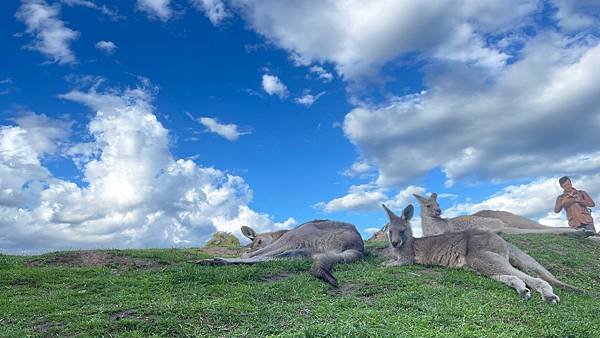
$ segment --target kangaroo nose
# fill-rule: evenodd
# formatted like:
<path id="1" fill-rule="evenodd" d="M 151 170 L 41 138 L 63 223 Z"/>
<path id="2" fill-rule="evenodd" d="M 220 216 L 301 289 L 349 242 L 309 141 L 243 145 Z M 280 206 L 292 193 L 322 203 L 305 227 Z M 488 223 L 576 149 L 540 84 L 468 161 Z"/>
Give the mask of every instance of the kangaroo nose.
<path id="1" fill-rule="evenodd" d="M 398 241 L 392 241 L 391 243 L 393 247 L 397 247 L 399 243 Z"/>

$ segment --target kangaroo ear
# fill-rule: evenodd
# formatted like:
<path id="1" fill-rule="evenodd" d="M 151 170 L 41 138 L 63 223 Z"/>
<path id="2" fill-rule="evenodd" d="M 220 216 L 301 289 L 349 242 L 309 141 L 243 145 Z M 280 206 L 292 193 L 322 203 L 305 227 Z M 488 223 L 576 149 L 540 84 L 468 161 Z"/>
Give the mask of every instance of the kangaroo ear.
<path id="1" fill-rule="evenodd" d="M 414 197 L 421 203 L 425 203 L 429 200 L 417 194 L 413 194 Z"/>
<path id="2" fill-rule="evenodd" d="M 251 240 L 254 240 L 256 237 L 256 232 L 251 228 L 247 226 L 242 226 L 241 229 L 241 231 L 243 235 Z"/>
<path id="3" fill-rule="evenodd" d="M 385 206 L 385 204 L 382 204 L 383 209 L 385 210 L 390 221 L 390 222 L 394 220 L 396 218 L 398 218 L 398 216 L 393 213 L 390 209 Z"/>
<path id="4" fill-rule="evenodd" d="M 436 200 L 438 195 L 437 196 L 437 192 L 436 194 L 435 192 L 431 194 L 430 199 L 430 200 L 434 201 Z"/>
<path id="5" fill-rule="evenodd" d="M 414 212 L 414 208 L 412 204 L 409 204 L 403 211 L 403 216 L 406 221 L 409 221 L 413 216 Z"/>

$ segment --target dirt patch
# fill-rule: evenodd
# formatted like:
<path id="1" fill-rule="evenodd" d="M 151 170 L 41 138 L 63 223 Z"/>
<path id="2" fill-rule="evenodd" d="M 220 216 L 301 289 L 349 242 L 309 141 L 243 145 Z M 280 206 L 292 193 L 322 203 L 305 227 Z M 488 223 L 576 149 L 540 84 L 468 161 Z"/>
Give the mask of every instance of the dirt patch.
<path id="1" fill-rule="evenodd" d="M 129 310 L 123 311 L 112 314 L 109 318 L 111 322 L 118 321 L 120 320 L 134 318 L 136 315 L 136 311 L 131 309 Z"/>
<path id="2" fill-rule="evenodd" d="M 329 290 L 328 293 L 335 296 L 346 296 L 359 298 L 363 301 L 372 306 L 375 302 L 375 299 L 377 292 L 371 290 L 370 285 L 358 283 L 344 283 L 337 288 Z"/>
<path id="3" fill-rule="evenodd" d="M 296 275 L 295 273 L 282 273 L 280 274 L 276 274 L 264 277 L 262 280 L 263 281 L 267 283 L 274 283 L 289 279 L 290 278 Z"/>
<path id="4" fill-rule="evenodd" d="M 357 295 L 361 289 L 362 291 L 362 289 L 366 286 L 362 284 L 346 283 L 345 283 L 343 284 L 337 288 L 330 290 L 329 293 L 332 294 L 344 296 L 350 296 Z"/>
<path id="5" fill-rule="evenodd" d="M 46 333 L 51 330 L 54 329 L 60 329 L 64 327 L 64 323 L 57 323 L 50 321 L 49 321 L 44 318 L 37 318 L 32 324 L 32 330 L 37 333 L 41 334 Z"/>
<path id="6" fill-rule="evenodd" d="M 241 255 L 246 249 L 247 248 L 241 247 L 210 247 L 208 248 L 202 248 L 201 251 L 207 254 L 214 256 L 235 256 L 237 257 Z"/>
<path id="7" fill-rule="evenodd" d="M 140 258 L 116 254 L 109 252 L 87 251 L 73 251 L 50 255 L 52 256 L 38 258 L 29 262 L 29 265 L 37 267 L 46 266 L 88 266 L 109 267 L 123 269 L 151 269 L 160 267 L 169 264 L 156 259 Z"/>

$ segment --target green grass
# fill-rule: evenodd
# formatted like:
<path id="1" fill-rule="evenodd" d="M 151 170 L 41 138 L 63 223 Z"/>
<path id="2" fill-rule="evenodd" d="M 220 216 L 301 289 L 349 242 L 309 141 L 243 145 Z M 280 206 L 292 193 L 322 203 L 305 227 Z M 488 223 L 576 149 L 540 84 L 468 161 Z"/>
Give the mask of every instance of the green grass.
<path id="1" fill-rule="evenodd" d="M 391 337 L 437 336 L 450 337 L 590 337 L 600 335 L 600 299 L 595 296 L 557 290 L 562 302 L 555 307 L 544 303 L 536 293 L 530 301 L 521 301 L 513 289 L 467 270 L 425 266 L 381 268 L 382 259 L 372 254 L 353 264 L 337 266 L 334 271 L 340 282 L 340 288 L 334 289 L 309 275 L 310 261 L 283 261 L 250 266 L 226 266 L 214 267 L 189 264 L 187 260 L 207 257 L 201 251 L 189 249 L 103 251 L 114 256 L 116 261 L 103 266 L 54 265 L 65 253 L 55 253 L 34 257 L 0 256 L 0 337 L 55 336 L 100 336 L 104 337 L 191 336 L 198 337 L 221 336 L 295 336 L 318 337 L 326 336 Z M 506 237 L 540 261 L 561 280 L 600 294 L 600 243 L 566 236 L 531 235 Z M 122 257 L 156 261 L 151 267 L 126 266 L 118 263 Z M 370 253 L 386 243 L 367 243 Z"/>

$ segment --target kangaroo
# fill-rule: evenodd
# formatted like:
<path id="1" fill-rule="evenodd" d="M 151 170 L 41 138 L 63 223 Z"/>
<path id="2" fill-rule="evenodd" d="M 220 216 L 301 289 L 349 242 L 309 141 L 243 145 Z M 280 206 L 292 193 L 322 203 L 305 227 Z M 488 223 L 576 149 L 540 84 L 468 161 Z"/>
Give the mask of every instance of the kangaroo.
<path id="1" fill-rule="evenodd" d="M 337 279 L 332 275 L 331 270 L 335 263 L 350 263 L 364 256 L 364 243 L 359 233 L 354 225 L 348 223 L 326 220 L 315 220 L 303 224 L 291 230 L 285 230 L 274 232 L 258 234 L 251 228 L 245 226 L 241 228 L 243 235 L 252 240 L 249 250 L 239 258 L 220 258 L 206 259 L 192 262 L 197 264 L 210 265 L 250 264 L 281 259 L 299 259 L 312 257 L 313 263 L 311 271 L 312 275 L 325 281 L 334 287 L 338 285 Z"/>
<path id="2" fill-rule="evenodd" d="M 383 264 L 387 266 L 398 266 L 416 263 L 423 264 L 438 265 L 448 267 L 460 267 L 469 268 L 515 289 L 521 298 L 526 299 L 531 298 L 530 287 L 539 292 L 542 298 L 550 304 L 557 304 L 560 300 L 548 282 L 562 288 L 581 291 L 575 287 L 561 282 L 533 258 L 514 246 L 510 245 L 498 235 L 492 232 L 474 229 L 458 232 L 418 238 L 413 237 L 410 222 L 414 212 L 412 204 L 404 209 L 401 216 L 396 215 L 384 205 L 389 221 L 386 227 L 390 250 L 395 257 Z M 538 274 L 541 278 L 532 277 L 516 268 L 524 270 L 528 269 Z"/>
<path id="3" fill-rule="evenodd" d="M 421 209 L 421 217 L 423 236 L 428 236 L 471 229 L 478 229 L 509 234 L 563 234 L 568 233 L 583 234 L 582 231 L 564 227 L 559 228 L 547 227 L 532 221 L 524 217 L 519 216 L 506 212 L 482 211 L 474 215 L 464 216 L 460 216 L 448 219 L 440 217 L 442 212 L 437 201 L 437 193 L 432 193 L 430 197 L 426 198 L 416 194 L 412 194 L 419 202 Z"/>

